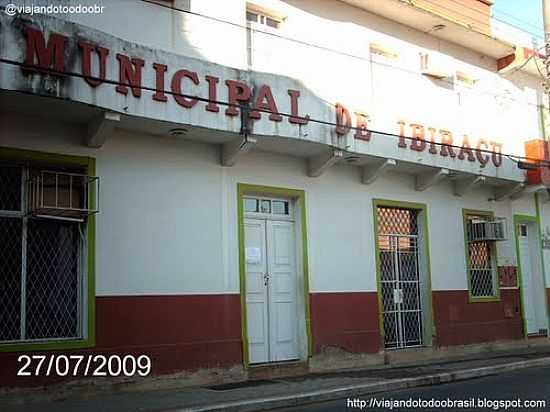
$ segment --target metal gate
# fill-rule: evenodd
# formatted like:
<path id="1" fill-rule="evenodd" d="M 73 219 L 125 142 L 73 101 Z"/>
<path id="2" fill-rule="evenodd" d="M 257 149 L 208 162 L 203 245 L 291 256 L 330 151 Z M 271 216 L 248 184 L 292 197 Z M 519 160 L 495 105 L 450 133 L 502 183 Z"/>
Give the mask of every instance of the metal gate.
<path id="1" fill-rule="evenodd" d="M 421 297 L 421 288 L 419 270 L 419 260 L 418 211 L 413 209 L 407 209 L 379 206 L 377 210 L 378 222 L 378 242 L 382 300 L 385 347 L 389 349 L 419 346 L 423 345 Z"/>

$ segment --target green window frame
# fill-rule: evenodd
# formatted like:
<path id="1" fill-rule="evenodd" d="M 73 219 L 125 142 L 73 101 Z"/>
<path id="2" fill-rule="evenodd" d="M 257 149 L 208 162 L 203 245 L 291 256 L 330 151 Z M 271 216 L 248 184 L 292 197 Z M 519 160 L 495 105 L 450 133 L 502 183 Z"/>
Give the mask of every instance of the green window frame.
<path id="1" fill-rule="evenodd" d="M 20 352 L 87 348 L 95 346 L 95 260 L 96 238 L 96 216 L 91 214 L 88 218 L 87 227 L 87 248 L 84 252 L 87 257 L 86 295 L 87 323 L 83 325 L 84 337 L 68 340 L 50 340 L 9 343 L 8 342 L 0 344 L 0 352 Z M 47 163 L 54 163 L 61 166 L 76 166 L 85 168 L 87 173 L 91 175 L 96 175 L 96 162 L 94 157 L 69 155 L 38 151 L 4 147 L 0 147 L 0 160 L 34 163 L 38 162 Z M 93 189 L 89 194 L 92 207 L 95 207 L 97 195 Z"/>
<path id="2" fill-rule="evenodd" d="M 472 303 L 481 302 L 491 302 L 500 301 L 500 288 L 498 274 L 496 241 L 486 241 L 470 243 L 468 239 L 468 224 L 470 219 L 476 217 L 483 218 L 494 217 L 494 212 L 490 211 L 481 210 L 463 209 L 463 224 L 464 236 L 465 258 L 468 286 L 469 301 Z M 489 252 L 489 257 L 490 269 L 492 278 L 493 290 L 492 294 L 482 295 L 474 294 L 474 274 L 479 276 L 479 272 L 487 269 L 486 267 L 482 268 L 472 268 L 471 257 L 472 253 L 486 253 L 487 249 Z M 477 269 L 478 273 L 474 273 Z M 477 243 L 477 246 L 473 246 Z"/>

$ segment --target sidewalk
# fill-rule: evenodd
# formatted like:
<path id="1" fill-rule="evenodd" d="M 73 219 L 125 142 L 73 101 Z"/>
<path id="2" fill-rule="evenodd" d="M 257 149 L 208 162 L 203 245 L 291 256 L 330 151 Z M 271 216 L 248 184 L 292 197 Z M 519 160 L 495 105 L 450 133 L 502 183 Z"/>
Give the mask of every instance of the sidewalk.
<path id="1" fill-rule="evenodd" d="M 159 412 L 194 411 L 257 411 L 298 405 L 319 401 L 357 396 L 374 393 L 449 382 L 496 374 L 523 368 L 550 365 L 550 352 L 538 352 L 512 355 L 501 355 L 497 357 L 462 361 L 456 361 L 420 366 L 400 367 L 345 371 L 268 380 L 251 381 L 206 387 L 186 388 L 175 390 L 130 392 L 82 397 L 82 395 L 51 402 L 25 403 L 18 397 L 0 398 L 1 410 L 5 412 L 81 412 L 108 412 L 151 411 Z"/>

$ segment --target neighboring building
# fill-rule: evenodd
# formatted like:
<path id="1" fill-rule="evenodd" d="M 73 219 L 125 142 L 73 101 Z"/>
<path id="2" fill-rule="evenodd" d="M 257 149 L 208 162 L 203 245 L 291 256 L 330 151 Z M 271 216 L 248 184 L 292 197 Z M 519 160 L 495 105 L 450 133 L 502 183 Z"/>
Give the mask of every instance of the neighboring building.
<path id="1" fill-rule="evenodd" d="M 14 386 L 54 382 L 56 378 L 16 378 L 18 355 L 31 352 L 59 353 L 148 354 L 155 374 L 290 361 L 311 364 L 330 348 L 337 358 L 417 347 L 443 347 L 548 336 L 550 211 L 546 166 L 527 171 L 524 155 L 547 161 L 543 90 L 536 65 L 540 58 L 533 46 L 499 38 L 492 29 L 490 0 L 422 1 L 303 0 L 102 2 L 91 0 L 78 3 L 104 5 L 103 14 L 31 15 L 0 16 L 0 358 L 0 386 Z"/>

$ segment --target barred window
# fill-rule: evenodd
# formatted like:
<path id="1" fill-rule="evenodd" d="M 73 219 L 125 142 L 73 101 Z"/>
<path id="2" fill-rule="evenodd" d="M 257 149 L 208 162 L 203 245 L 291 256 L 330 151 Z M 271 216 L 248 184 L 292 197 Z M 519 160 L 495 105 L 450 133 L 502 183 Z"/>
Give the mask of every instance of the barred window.
<path id="1" fill-rule="evenodd" d="M 22 166 L 0 163 L 0 343 L 83 338 L 83 311 L 84 287 L 83 277 L 85 273 L 83 261 L 84 255 L 86 223 L 60 219 L 36 218 L 26 213 L 25 206 L 27 195 L 26 177 L 30 175 L 28 166 Z"/>
<path id="2" fill-rule="evenodd" d="M 487 240 L 467 241 L 468 255 L 468 271 L 470 292 L 472 297 L 494 297 L 497 295 L 496 290 L 495 250 L 495 242 Z M 485 218 L 487 216 L 466 215 L 466 229 L 469 233 L 471 229 L 471 222 L 476 219 Z M 470 240 L 470 235 L 466 237 Z"/>

